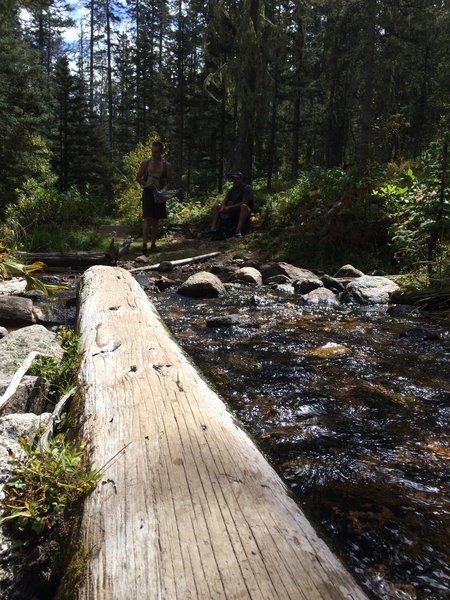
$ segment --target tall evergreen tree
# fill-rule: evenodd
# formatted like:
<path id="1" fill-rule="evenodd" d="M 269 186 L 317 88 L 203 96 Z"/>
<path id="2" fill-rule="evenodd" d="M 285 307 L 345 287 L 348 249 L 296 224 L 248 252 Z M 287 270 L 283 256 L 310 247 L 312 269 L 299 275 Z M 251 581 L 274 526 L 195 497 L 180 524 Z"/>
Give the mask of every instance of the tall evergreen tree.
<path id="1" fill-rule="evenodd" d="M 26 178 L 34 175 L 33 168 L 34 136 L 43 134 L 48 117 L 48 99 L 46 95 L 45 74 L 39 62 L 39 54 L 31 49 L 23 39 L 19 19 L 19 6 L 15 0 L 3 0 L 3 13 L 0 22 L 0 192 L 0 212 L 10 202 L 16 198 L 15 190 Z"/>

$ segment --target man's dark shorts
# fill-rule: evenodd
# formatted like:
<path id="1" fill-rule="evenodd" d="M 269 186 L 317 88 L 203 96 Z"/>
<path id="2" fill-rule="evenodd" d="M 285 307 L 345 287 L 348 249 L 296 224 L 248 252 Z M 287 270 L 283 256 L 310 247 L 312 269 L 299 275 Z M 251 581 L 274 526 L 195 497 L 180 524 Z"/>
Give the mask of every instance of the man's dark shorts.
<path id="1" fill-rule="evenodd" d="M 142 211 L 144 219 L 148 218 L 161 219 L 167 218 L 166 202 L 156 204 L 154 200 L 153 191 L 149 188 L 144 188 L 142 196 Z"/>

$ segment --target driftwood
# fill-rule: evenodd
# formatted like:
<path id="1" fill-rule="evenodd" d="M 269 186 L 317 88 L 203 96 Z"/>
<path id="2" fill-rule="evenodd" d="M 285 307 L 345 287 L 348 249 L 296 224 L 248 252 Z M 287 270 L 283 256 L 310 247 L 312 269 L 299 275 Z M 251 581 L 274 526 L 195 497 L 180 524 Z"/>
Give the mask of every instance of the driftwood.
<path id="1" fill-rule="evenodd" d="M 217 252 L 207 253 L 209 254 L 200 255 L 188 258 L 175 260 L 171 261 L 164 261 L 164 264 L 170 265 L 174 267 L 189 264 L 193 264 L 207 259 L 212 258 L 221 254 L 218 250 Z M 129 268 L 129 272 L 145 271 L 152 270 L 159 270 L 161 263 L 154 264 L 130 269 Z"/>
<path id="2" fill-rule="evenodd" d="M 95 265 L 111 265 L 114 261 L 114 257 L 107 253 L 103 252 L 69 252 L 27 253 L 20 252 L 15 254 L 28 264 L 35 262 L 42 262 L 49 267 L 89 267 Z"/>
<path id="3" fill-rule="evenodd" d="M 64 409 L 66 404 L 71 398 L 75 392 L 77 388 L 73 387 L 59 400 L 54 409 L 48 422 L 43 434 L 40 438 L 38 443 L 38 447 L 42 450 L 49 447 L 49 441 L 52 436 L 55 422 L 59 417 Z"/>
<path id="4" fill-rule="evenodd" d="M 84 274 L 79 293 L 80 305 L 77 326 L 80 333 L 83 355 L 80 376 L 84 396 L 83 436 L 88 442 L 93 468 L 100 470 L 109 462 L 104 471 L 104 478 L 85 502 L 82 520 L 82 543 L 87 556 L 86 573 L 77 596 L 79 600 L 120 600 L 138 598 L 149 600 L 221 600 L 226 599 L 279 600 L 362 600 L 366 597 L 345 569 L 315 532 L 299 508 L 289 496 L 283 483 L 250 439 L 238 426 L 219 397 L 209 387 L 170 336 L 155 309 L 131 274 L 121 268 L 93 267 Z"/>
<path id="5" fill-rule="evenodd" d="M 20 367 L 13 376 L 9 385 L 2 396 L 0 398 L 0 413 L 7 404 L 9 400 L 13 397 L 19 386 L 22 379 L 25 375 L 33 362 L 37 356 L 42 356 L 42 354 L 36 351 L 31 351 L 25 359 Z"/>

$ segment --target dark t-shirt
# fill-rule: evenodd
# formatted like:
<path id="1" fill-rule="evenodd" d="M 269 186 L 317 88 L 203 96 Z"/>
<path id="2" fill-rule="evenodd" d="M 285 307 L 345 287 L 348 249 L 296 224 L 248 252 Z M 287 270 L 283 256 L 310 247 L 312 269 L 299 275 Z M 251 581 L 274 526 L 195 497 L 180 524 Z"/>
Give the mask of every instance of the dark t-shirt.
<path id="1" fill-rule="evenodd" d="M 252 188 L 249 184 L 245 184 L 242 188 L 231 188 L 226 195 L 225 202 L 231 202 L 232 205 L 244 202 L 248 205 L 251 211 L 253 211 L 254 205 Z"/>

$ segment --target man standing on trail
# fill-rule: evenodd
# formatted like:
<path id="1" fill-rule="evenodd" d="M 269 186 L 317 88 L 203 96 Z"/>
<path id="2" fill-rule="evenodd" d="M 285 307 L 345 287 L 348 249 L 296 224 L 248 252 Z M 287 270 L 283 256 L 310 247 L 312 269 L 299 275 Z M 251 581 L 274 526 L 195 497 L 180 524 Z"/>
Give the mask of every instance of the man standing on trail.
<path id="1" fill-rule="evenodd" d="M 159 231 L 159 220 L 167 217 L 166 202 L 162 201 L 157 202 L 155 192 L 161 192 L 167 189 L 170 184 L 172 173 L 172 167 L 170 163 L 163 159 L 164 147 L 161 141 L 156 141 L 152 143 L 151 157 L 142 161 L 137 173 L 136 180 L 143 186 L 142 201 L 143 223 L 143 240 L 142 251 L 146 254 L 148 250 L 147 245 L 150 236 L 150 251 L 157 252 L 156 243 Z"/>

